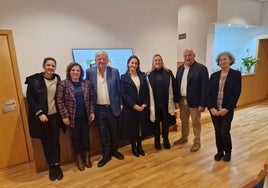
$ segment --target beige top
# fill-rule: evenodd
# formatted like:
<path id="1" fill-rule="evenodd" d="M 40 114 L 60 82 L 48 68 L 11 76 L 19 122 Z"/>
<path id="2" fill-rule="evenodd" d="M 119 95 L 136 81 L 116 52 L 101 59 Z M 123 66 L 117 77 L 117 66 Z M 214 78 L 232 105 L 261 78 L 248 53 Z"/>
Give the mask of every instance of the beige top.
<path id="1" fill-rule="evenodd" d="M 47 89 L 47 94 L 48 110 L 48 115 L 51 115 L 57 113 L 56 107 L 55 104 L 55 98 L 57 82 L 57 78 L 56 77 L 53 79 L 48 79 L 44 78 Z"/>
<path id="2" fill-rule="evenodd" d="M 220 77 L 219 83 L 219 87 L 217 101 L 218 110 L 222 109 L 223 96 L 224 88 L 225 83 L 227 76 L 223 76 L 225 77 Z"/>

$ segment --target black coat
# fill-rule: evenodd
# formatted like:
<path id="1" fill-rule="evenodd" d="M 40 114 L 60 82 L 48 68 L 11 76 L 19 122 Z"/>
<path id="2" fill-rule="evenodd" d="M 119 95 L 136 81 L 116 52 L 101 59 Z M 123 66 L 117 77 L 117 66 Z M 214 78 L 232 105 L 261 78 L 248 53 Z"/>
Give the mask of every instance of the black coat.
<path id="1" fill-rule="evenodd" d="M 175 115 L 173 115 L 169 114 L 168 109 L 169 101 L 169 97 L 170 93 L 169 92 L 169 87 L 171 83 L 172 85 L 173 97 L 174 103 L 178 103 L 179 102 L 179 98 L 178 93 L 179 93 L 177 84 L 174 76 L 171 70 L 168 70 L 163 69 L 159 70 L 155 70 L 149 73 L 148 76 L 149 81 L 152 88 L 153 95 L 158 90 L 160 89 L 164 90 L 166 98 L 165 97 L 165 101 L 163 105 L 165 108 L 166 109 L 162 111 L 162 118 L 165 120 L 161 122 L 165 124 L 165 126 L 171 126 L 175 124 L 176 124 L 176 119 Z M 157 71 L 161 72 L 163 79 L 164 80 L 163 85 L 159 85 L 159 84 L 156 79 L 156 73 Z M 155 104 L 158 102 L 154 95 L 154 99 Z M 156 116 L 156 123 L 158 118 Z M 154 124 L 154 122 L 152 122 L 150 123 Z M 171 82 L 170 84 L 170 80 L 171 78 Z M 157 114 L 154 115 L 157 116 Z"/>
<path id="2" fill-rule="evenodd" d="M 224 92 L 223 95 L 222 108 L 225 108 L 230 111 L 234 109 L 235 108 L 241 92 L 242 83 L 241 82 L 241 72 L 236 70 L 230 69 L 226 79 L 223 92 Z M 219 83 L 221 71 L 217 71 L 211 75 L 209 82 L 208 93 L 208 109 L 214 108 L 217 109 L 217 100 L 219 88 Z"/>
<path id="3" fill-rule="evenodd" d="M 121 94 L 123 106 L 122 117 L 121 132 L 121 136 L 123 139 L 130 140 L 136 139 L 140 136 L 143 137 L 147 136 L 147 129 L 149 118 L 149 112 L 148 108 L 149 104 L 149 94 L 145 74 L 140 72 L 138 74 L 140 81 L 140 88 L 139 93 L 134 83 L 128 73 L 121 75 Z M 140 105 L 145 104 L 148 106 L 141 112 L 139 112 L 133 109 L 133 107 L 135 104 Z M 141 131 L 141 136 L 139 133 L 139 128 Z"/>
<path id="4" fill-rule="evenodd" d="M 27 88 L 26 97 L 28 105 L 28 120 L 30 135 L 33 138 L 43 138 L 47 136 L 45 133 L 48 132 L 44 130 L 46 126 L 43 125 L 38 116 L 41 114 L 36 114 L 39 110 L 43 110 L 43 114 L 47 115 L 48 111 L 47 94 L 47 90 L 45 82 L 43 77 L 43 73 L 37 73 L 26 78 L 25 84 L 28 84 Z M 60 76 L 56 74 L 55 75 L 56 79 L 57 77 L 58 83 L 60 80 Z M 62 121 L 59 117 L 59 124 L 62 125 Z"/>

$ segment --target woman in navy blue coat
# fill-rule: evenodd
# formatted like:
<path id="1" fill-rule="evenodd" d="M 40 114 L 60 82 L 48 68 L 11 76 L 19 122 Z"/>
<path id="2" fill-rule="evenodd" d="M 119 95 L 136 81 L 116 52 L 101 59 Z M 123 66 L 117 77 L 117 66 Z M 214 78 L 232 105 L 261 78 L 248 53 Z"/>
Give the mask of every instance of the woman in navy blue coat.
<path id="1" fill-rule="evenodd" d="M 235 61 L 234 56 L 229 52 L 221 52 L 216 59 L 216 61 L 222 70 L 216 72 L 212 74 L 209 81 L 208 102 L 208 108 L 210 112 L 212 121 L 215 129 L 216 144 L 217 148 L 217 153 L 214 157 L 214 161 L 219 161 L 223 158 L 223 161 L 227 162 L 231 160 L 231 156 L 232 146 L 230 130 L 235 108 L 241 92 L 241 72 L 230 68 L 230 67 Z"/>
<path id="2" fill-rule="evenodd" d="M 122 138 L 130 141 L 132 148 L 133 155 L 137 157 L 141 155 L 145 156 L 142 146 L 142 140 L 146 135 L 146 122 L 148 122 L 149 114 L 148 110 L 149 100 L 148 86 L 147 86 L 145 74 L 140 71 L 140 62 L 137 56 L 134 55 L 129 57 L 127 64 L 128 69 L 125 74 L 121 75 L 121 94 L 123 105 L 121 134 Z"/>

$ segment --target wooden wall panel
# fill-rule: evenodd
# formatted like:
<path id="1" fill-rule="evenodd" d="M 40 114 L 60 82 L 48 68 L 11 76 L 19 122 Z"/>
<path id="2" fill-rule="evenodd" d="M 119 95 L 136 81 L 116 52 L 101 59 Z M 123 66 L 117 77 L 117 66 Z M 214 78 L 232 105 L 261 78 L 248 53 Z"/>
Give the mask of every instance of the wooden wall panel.
<path id="1" fill-rule="evenodd" d="M 268 83 L 267 85 L 268 77 L 268 39 L 261 39 L 259 40 L 258 49 L 258 54 L 259 62 L 256 66 L 255 73 L 253 74 L 246 74 L 242 76 L 242 90 L 240 98 L 238 102 L 238 106 L 243 106 L 251 104 L 268 98 Z"/>

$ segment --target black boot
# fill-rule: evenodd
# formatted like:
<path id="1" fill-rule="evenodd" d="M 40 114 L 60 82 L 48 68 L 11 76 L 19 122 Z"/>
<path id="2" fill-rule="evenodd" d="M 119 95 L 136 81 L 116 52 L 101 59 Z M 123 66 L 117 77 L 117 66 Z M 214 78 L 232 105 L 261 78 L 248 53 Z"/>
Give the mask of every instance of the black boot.
<path id="1" fill-rule="evenodd" d="M 171 148 L 170 144 L 169 139 L 165 139 L 163 140 L 164 144 L 164 148 L 166 149 L 170 149 Z"/>
<path id="2" fill-rule="evenodd" d="M 57 179 L 56 168 L 55 170 L 55 165 L 50 165 L 49 168 L 49 178 L 51 181 L 55 181 Z"/>
<path id="3" fill-rule="evenodd" d="M 137 141 L 137 148 L 140 155 L 145 156 L 145 153 L 142 147 L 142 141 L 143 140 L 139 139 Z"/>
<path id="4" fill-rule="evenodd" d="M 156 150 L 161 150 L 160 137 L 161 136 L 155 136 L 154 145 Z"/>
<path id="5" fill-rule="evenodd" d="M 55 167 L 56 174 L 56 178 L 59 180 L 62 180 L 63 178 L 63 173 L 60 167 L 60 164 L 56 164 Z"/>
<path id="6" fill-rule="evenodd" d="M 231 161 L 231 152 L 225 152 L 225 154 L 223 158 L 223 161 L 227 162 Z"/>
<path id="7" fill-rule="evenodd" d="M 135 141 L 131 141 L 131 145 L 133 154 L 134 156 L 139 157 L 139 154 Z"/>

